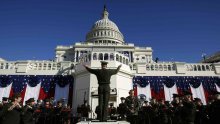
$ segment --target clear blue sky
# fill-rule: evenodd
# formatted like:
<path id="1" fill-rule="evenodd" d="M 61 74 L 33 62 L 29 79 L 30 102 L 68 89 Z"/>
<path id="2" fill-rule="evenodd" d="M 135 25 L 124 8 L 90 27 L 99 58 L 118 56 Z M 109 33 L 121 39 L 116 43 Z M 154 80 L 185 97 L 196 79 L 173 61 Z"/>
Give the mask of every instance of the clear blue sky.
<path id="1" fill-rule="evenodd" d="M 116 23 L 120 30 L 123 34 L 126 42 L 133 43 L 138 46 L 148 46 L 153 48 L 153 58 L 159 57 L 160 61 L 169 61 L 172 59 L 176 61 L 197 62 L 201 59 L 201 53 L 211 54 L 220 50 L 220 0 L 0 0 L 0 57 L 9 60 L 28 60 L 32 59 L 43 60 L 54 59 L 55 47 L 58 45 L 71 45 L 77 42 L 85 40 L 85 36 L 95 22 L 100 19 L 104 4 L 106 3 L 109 14 L 110 12 L 109 18 Z"/>

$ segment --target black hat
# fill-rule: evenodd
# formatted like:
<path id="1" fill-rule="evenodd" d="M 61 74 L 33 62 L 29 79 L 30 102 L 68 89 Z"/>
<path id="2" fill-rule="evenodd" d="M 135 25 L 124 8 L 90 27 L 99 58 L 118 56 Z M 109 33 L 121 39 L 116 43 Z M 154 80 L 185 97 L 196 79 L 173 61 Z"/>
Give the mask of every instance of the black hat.
<path id="1" fill-rule="evenodd" d="M 184 96 L 188 95 L 192 95 L 192 93 L 188 91 L 185 91 L 183 92 Z"/>
<path id="2" fill-rule="evenodd" d="M 35 102 L 34 98 L 30 98 L 25 102 L 28 103 Z"/>
<path id="3" fill-rule="evenodd" d="M 101 65 L 107 65 L 109 63 L 105 61 L 100 61 L 101 63 Z"/>
<path id="4" fill-rule="evenodd" d="M 181 96 L 177 94 L 173 94 L 173 98 L 176 98 Z"/>
<path id="5" fill-rule="evenodd" d="M 21 97 L 21 94 L 19 93 L 17 93 L 12 96 L 15 98 Z"/>
<path id="6" fill-rule="evenodd" d="M 220 92 L 216 91 L 212 94 L 216 95 L 220 95 Z"/>
<path id="7" fill-rule="evenodd" d="M 6 97 L 2 97 L 2 101 L 8 101 L 8 98 Z"/>
<path id="8" fill-rule="evenodd" d="M 123 97 L 119 98 L 122 100 L 125 100 L 125 98 Z"/>
<path id="9" fill-rule="evenodd" d="M 110 106 L 113 106 L 113 103 L 110 103 Z"/>
<path id="10" fill-rule="evenodd" d="M 44 102 L 50 102 L 50 100 L 49 99 L 45 99 Z"/>
<path id="11" fill-rule="evenodd" d="M 194 98 L 194 101 L 201 101 L 201 99 L 199 98 Z"/>
<path id="12" fill-rule="evenodd" d="M 168 104 L 166 105 L 170 104 L 170 101 L 165 101 L 165 104 Z"/>

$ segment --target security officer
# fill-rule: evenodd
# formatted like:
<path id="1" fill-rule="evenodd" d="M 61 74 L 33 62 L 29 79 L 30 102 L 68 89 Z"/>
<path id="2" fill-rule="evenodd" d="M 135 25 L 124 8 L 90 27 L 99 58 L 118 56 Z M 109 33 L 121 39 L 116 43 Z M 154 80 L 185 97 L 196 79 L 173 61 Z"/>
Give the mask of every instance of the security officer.
<path id="1" fill-rule="evenodd" d="M 34 98 L 31 98 L 26 101 L 26 105 L 23 107 L 22 112 L 22 120 L 23 124 L 35 124 L 34 111 L 35 111 L 33 107 L 34 107 L 35 103 L 35 102 Z"/>
<path id="2" fill-rule="evenodd" d="M 115 106 L 114 108 L 114 103 L 110 103 L 110 107 L 108 109 L 108 113 L 111 120 L 117 120 L 116 114 L 117 110 Z"/>
<path id="3" fill-rule="evenodd" d="M 88 100 L 84 100 L 84 104 L 81 105 L 81 113 L 83 118 L 88 119 L 89 115 L 89 113 L 91 110 L 90 111 L 90 106 L 87 101 Z"/>
<path id="4" fill-rule="evenodd" d="M 187 91 L 185 91 L 184 94 L 183 105 L 181 109 L 181 114 L 182 124 L 194 124 L 196 112 L 196 107 L 194 103 L 192 101 L 192 93 Z"/>
<path id="5" fill-rule="evenodd" d="M 107 65 L 108 63 L 104 61 L 101 61 L 101 69 L 92 69 L 86 65 L 83 66 L 91 73 L 96 75 L 98 82 L 99 85 L 98 90 L 99 101 L 100 113 L 100 120 L 101 122 L 106 121 L 107 121 L 107 117 L 108 111 L 107 113 L 108 108 L 108 104 L 110 95 L 110 88 L 109 83 L 110 85 L 110 79 L 112 75 L 117 74 L 120 69 L 122 65 L 120 65 L 116 68 L 118 69 L 107 69 Z"/>
<path id="6" fill-rule="evenodd" d="M 15 95 L 11 98 L 12 102 L 5 105 L 3 108 L 2 113 L 3 111 L 2 118 L 2 119 L 0 123 L 3 124 L 19 124 L 21 120 L 20 116 L 21 114 L 21 107 L 20 103 L 22 99 L 21 95 L 17 93 L 15 94 L 13 94 Z"/>
<path id="7" fill-rule="evenodd" d="M 125 98 L 123 97 L 119 98 L 121 99 L 121 104 L 120 102 L 118 109 L 117 107 L 117 111 L 119 115 L 119 120 L 125 120 L 126 119 L 126 115 L 128 108 L 127 110 L 127 105 L 125 103 Z"/>
<path id="8" fill-rule="evenodd" d="M 217 90 L 214 94 L 214 101 L 211 105 L 210 108 L 209 112 L 210 110 L 209 114 L 210 112 L 209 116 L 210 114 L 210 124 L 218 124 L 219 123 L 220 115 L 219 117 L 220 113 L 220 92 L 217 92 Z"/>
<path id="9" fill-rule="evenodd" d="M 140 105 L 138 97 L 134 96 L 134 90 L 130 90 L 129 92 L 129 96 L 127 97 L 126 98 L 125 102 L 128 108 L 127 119 L 131 124 L 138 124 L 137 120 L 138 118 L 138 113 Z"/>

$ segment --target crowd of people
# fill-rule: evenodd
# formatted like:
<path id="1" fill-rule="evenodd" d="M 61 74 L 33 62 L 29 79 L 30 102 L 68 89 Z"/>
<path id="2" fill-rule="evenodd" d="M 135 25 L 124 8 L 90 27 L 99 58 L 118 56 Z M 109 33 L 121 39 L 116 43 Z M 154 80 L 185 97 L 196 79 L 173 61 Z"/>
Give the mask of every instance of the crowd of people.
<path id="1" fill-rule="evenodd" d="M 129 96 L 125 97 L 121 97 L 121 103 L 115 108 L 113 103 L 110 103 L 108 109 L 108 120 L 121 120 L 130 122 L 132 124 L 215 124 L 219 123 L 218 119 L 220 118 L 220 92 L 215 92 L 212 97 L 211 96 L 207 105 L 203 105 L 201 99 L 197 98 L 192 99 L 192 94 L 189 92 L 185 92 L 181 95 L 173 94 L 173 101 L 170 102 L 163 99 L 159 99 L 151 98 L 148 102 L 144 96 L 138 97 L 134 95 L 134 90 L 129 90 Z M 93 111 L 85 99 L 83 104 L 77 107 L 77 117 L 73 117 L 72 110 L 68 105 L 65 104 L 65 100 L 61 99 L 54 104 L 54 99 L 45 99 L 44 101 L 38 100 L 37 104 L 33 97 L 25 101 L 24 107 L 20 104 L 22 99 L 20 94 L 16 94 L 10 99 L 3 97 L 2 102 L 0 105 L 0 124 L 69 124 L 76 123 L 81 120 L 85 120 L 89 119 L 89 113 Z M 99 110 L 97 105 L 95 112 L 97 115 L 97 120 L 99 120 Z"/>
<path id="2" fill-rule="evenodd" d="M 55 103 L 54 99 L 53 98 L 49 99 L 35 101 L 34 98 L 31 98 L 26 101 L 24 106 L 22 106 L 22 98 L 20 94 L 15 94 L 11 99 L 4 97 L 2 98 L 2 102 L 0 105 L 0 124 L 69 124 L 73 122 L 72 109 L 65 103 L 65 99 L 60 100 Z"/>
<path id="3" fill-rule="evenodd" d="M 129 96 L 125 98 L 121 96 L 121 102 L 117 108 L 117 111 L 115 107 L 114 109 L 114 113 L 109 113 L 110 118 L 111 120 L 111 116 L 115 118 L 114 114 L 115 115 L 117 115 L 117 120 L 125 120 L 131 123 L 132 124 L 219 124 L 220 114 L 220 94 L 219 92 L 215 92 L 212 97 L 211 96 L 207 105 L 203 105 L 201 99 L 197 98 L 192 99 L 192 93 L 188 92 L 184 92 L 182 95 L 174 94 L 173 95 L 173 101 L 166 101 L 163 99 L 155 100 L 157 99 L 153 98 L 148 101 L 147 101 L 145 97 L 143 96 L 139 98 L 138 97 L 134 95 L 134 91 L 130 89 Z"/>

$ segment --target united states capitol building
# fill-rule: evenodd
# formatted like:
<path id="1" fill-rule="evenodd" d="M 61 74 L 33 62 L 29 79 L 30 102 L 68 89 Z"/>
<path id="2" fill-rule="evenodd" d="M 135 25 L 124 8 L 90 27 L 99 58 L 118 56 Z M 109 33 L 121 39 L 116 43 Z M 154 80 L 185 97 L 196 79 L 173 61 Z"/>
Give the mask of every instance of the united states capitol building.
<path id="1" fill-rule="evenodd" d="M 122 64 L 122 67 L 117 75 L 111 76 L 111 95 L 110 100 L 116 107 L 120 102 L 120 97 L 124 97 L 128 96 L 128 91 L 134 87 L 134 81 L 138 82 L 143 77 L 145 82 L 149 82 L 151 77 L 187 77 L 220 77 L 220 63 L 196 63 L 174 62 L 161 62 L 163 61 L 155 62 L 153 59 L 153 49 L 149 46 L 136 46 L 132 43 L 126 42 L 122 33 L 114 22 L 109 19 L 109 13 L 105 7 L 100 20 L 96 21 L 90 30 L 87 34 L 84 42 L 77 42 L 70 46 L 57 46 L 55 50 L 55 60 L 51 61 L 36 61 L 32 60 L 20 61 L 8 61 L 1 59 L 0 62 L 0 75 L 71 75 L 74 77 L 73 86 L 73 91 L 67 91 L 72 93 L 72 105 L 75 112 L 77 107 L 77 106 L 83 103 L 84 99 L 88 100 L 94 112 L 98 102 L 97 93 L 98 83 L 95 75 L 89 73 L 82 65 L 87 65 L 94 69 L 101 68 L 100 61 L 108 61 L 108 69 L 115 69 L 118 65 Z M 141 87 L 137 86 L 136 89 L 137 94 L 145 94 L 147 98 L 151 98 L 152 94 L 150 93 L 152 88 Z M 165 93 L 165 100 L 172 100 L 172 93 L 178 92 L 168 88 L 169 93 Z M 192 91 L 195 97 L 201 96 L 196 91 Z"/>

